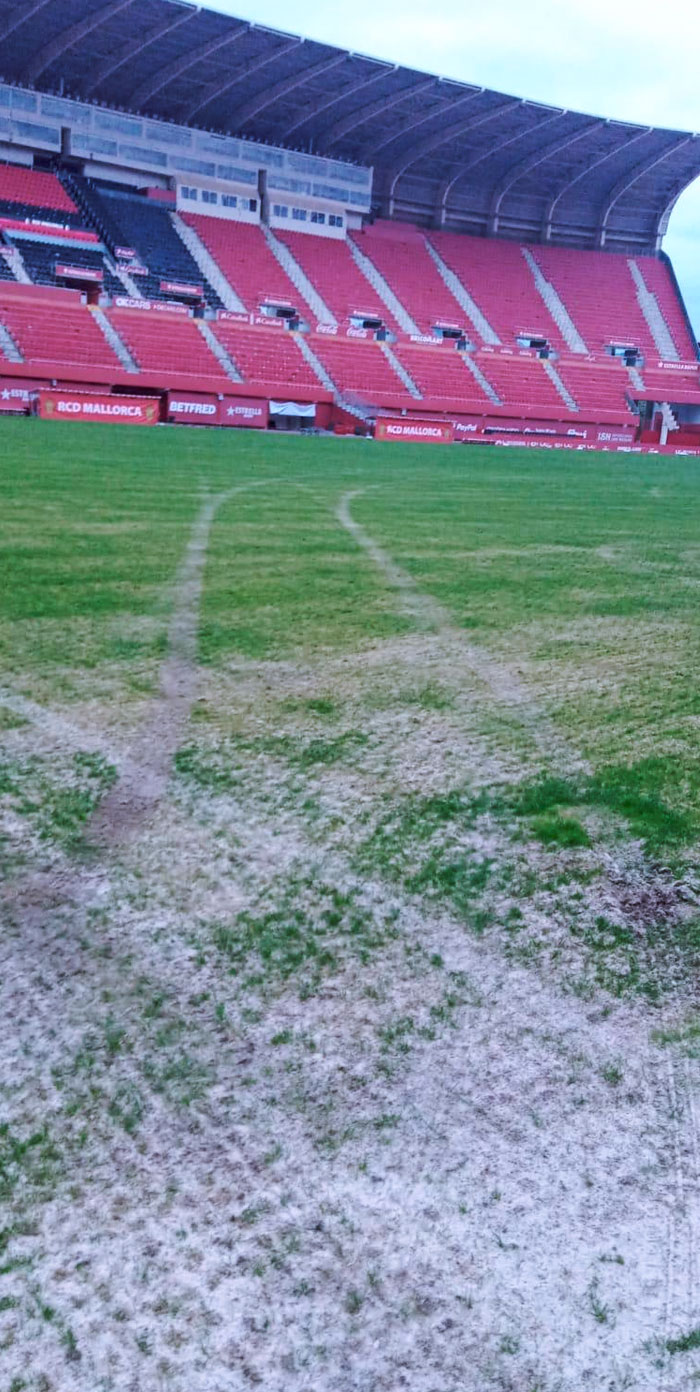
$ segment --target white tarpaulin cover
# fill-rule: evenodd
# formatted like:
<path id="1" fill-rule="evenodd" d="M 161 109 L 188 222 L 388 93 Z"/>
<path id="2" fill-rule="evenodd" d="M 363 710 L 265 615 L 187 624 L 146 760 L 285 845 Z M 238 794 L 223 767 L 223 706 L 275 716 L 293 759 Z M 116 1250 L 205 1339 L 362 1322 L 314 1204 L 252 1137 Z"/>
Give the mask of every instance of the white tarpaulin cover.
<path id="1" fill-rule="evenodd" d="M 270 401 L 270 414 L 273 416 L 287 416 L 292 417 L 315 418 L 316 408 L 314 403 L 304 403 L 284 402 Z"/>

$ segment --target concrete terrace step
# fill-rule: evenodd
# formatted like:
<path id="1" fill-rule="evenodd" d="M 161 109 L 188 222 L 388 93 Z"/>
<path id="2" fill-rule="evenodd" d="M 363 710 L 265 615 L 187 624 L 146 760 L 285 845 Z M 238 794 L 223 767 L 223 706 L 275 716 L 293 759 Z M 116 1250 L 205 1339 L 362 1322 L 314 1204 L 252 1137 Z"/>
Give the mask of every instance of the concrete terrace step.
<path id="1" fill-rule="evenodd" d="M 0 348 L 8 360 L 16 364 L 24 363 L 24 358 L 20 349 L 9 330 L 0 319 Z"/>
<path id="2" fill-rule="evenodd" d="M 90 311 L 109 345 L 121 363 L 125 371 L 135 374 L 140 374 L 140 368 L 130 352 L 127 346 L 115 327 L 104 313 L 102 309 L 96 306 L 91 306 Z"/>
<path id="3" fill-rule="evenodd" d="M 219 362 L 229 379 L 240 384 L 244 379 L 224 346 L 216 335 L 208 320 L 195 320 L 200 331 L 211 351 Z"/>
<path id="4" fill-rule="evenodd" d="M 453 296 L 464 310 L 470 322 L 485 344 L 499 346 L 501 341 L 487 319 L 455 273 L 445 262 L 431 242 L 426 237 L 426 246 L 445 284 Z"/>
<path id="5" fill-rule="evenodd" d="M 554 286 L 546 278 L 529 248 L 523 247 L 522 253 L 532 273 L 536 287 L 547 309 L 560 331 L 569 349 L 576 354 L 588 354 L 587 346 Z"/>
<path id="6" fill-rule="evenodd" d="M 352 238 L 348 238 L 347 245 L 356 264 L 405 334 L 412 336 L 418 336 L 420 332 L 419 328 L 380 272 L 374 265 L 369 257 L 360 249 Z"/>
<path id="7" fill-rule="evenodd" d="M 269 248 L 289 279 L 299 292 L 319 323 L 337 326 L 337 321 L 329 308 L 286 244 L 276 237 L 269 227 L 263 226 L 263 232 Z"/>
<path id="8" fill-rule="evenodd" d="M 647 287 L 642 271 L 637 262 L 630 258 L 627 263 L 636 287 L 637 299 L 661 358 L 667 361 L 680 361 L 680 355 L 656 297 Z"/>
<path id="9" fill-rule="evenodd" d="M 226 309 L 232 311 L 246 313 L 246 307 L 195 230 L 180 217 L 178 213 L 171 213 L 171 221 L 176 231 L 204 278 L 216 293 Z"/>

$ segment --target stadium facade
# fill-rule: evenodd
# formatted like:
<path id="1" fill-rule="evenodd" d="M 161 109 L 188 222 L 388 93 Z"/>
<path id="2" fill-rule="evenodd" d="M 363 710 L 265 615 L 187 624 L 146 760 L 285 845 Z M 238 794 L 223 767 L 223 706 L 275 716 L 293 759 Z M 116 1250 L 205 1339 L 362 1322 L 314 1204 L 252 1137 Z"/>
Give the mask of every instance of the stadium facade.
<path id="1" fill-rule="evenodd" d="M 578 447 L 700 447 L 700 381 L 697 345 L 662 241 L 674 203 L 700 171 L 700 136 L 587 116 L 424 74 L 171 0 L 0 0 L 0 408 L 95 419 L 83 398 L 122 399 L 117 419 L 251 425 L 312 423 L 359 431 L 375 421 L 404 420 L 402 431 L 380 425 L 381 438 L 420 438 L 419 421 L 443 422 L 434 438 L 529 440 Z"/>

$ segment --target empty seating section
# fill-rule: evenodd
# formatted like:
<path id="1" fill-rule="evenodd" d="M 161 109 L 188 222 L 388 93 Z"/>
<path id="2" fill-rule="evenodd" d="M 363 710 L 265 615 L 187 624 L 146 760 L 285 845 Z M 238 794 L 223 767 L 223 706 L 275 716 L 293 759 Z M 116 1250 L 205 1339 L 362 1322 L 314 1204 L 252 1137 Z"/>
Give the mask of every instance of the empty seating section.
<path id="1" fill-rule="evenodd" d="M 589 418 L 601 415 L 615 419 L 630 420 L 633 414 L 629 406 L 627 398 L 634 395 L 631 378 L 622 361 L 611 360 L 609 364 L 601 363 L 595 364 L 570 358 L 565 361 L 557 361 L 556 366 L 559 375 L 579 406 L 582 416 Z"/>
<path id="2" fill-rule="evenodd" d="M 441 348 L 422 347 L 412 344 L 393 345 L 395 353 L 425 398 L 435 402 L 444 401 L 463 403 L 465 407 L 477 409 L 490 409 L 492 404 L 482 387 L 470 371 L 461 354 L 453 346 Z"/>
<path id="3" fill-rule="evenodd" d="M 415 406 L 415 398 L 410 394 L 384 354 L 380 345 L 373 341 L 359 341 L 340 338 L 324 338 L 320 336 L 313 341 L 314 352 L 323 364 L 339 391 L 355 396 L 369 403 L 377 402 L 381 404 L 383 399 L 393 399 Z"/>
<path id="4" fill-rule="evenodd" d="M 416 323 L 421 333 L 429 334 L 437 323 L 461 328 L 469 326 L 464 310 L 448 289 L 427 248 L 424 236 L 418 228 L 380 221 L 362 232 L 351 234 L 362 253 L 368 257 Z"/>
<path id="5" fill-rule="evenodd" d="M 388 309 L 357 266 L 345 241 L 279 229 L 275 229 L 275 236 L 287 246 L 340 325 L 347 326 L 352 316 L 358 314 L 380 318 L 392 331 L 401 332 Z"/>
<path id="6" fill-rule="evenodd" d="M 201 214 L 183 213 L 245 306 L 246 314 L 212 321 L 211 328 L 237 368 L 243 382 L 262 395 L 313 395 L 327 386 L 302 351 L 301 337 L 259 315 L 262 304 L 289 305 L 312 324 L 308 343 L 341 396 L 380 409 L 394 407 L 516 415 L 525 418 L 633 423 L 635 398 L 700 405 L 700 370 L 660 365 L 660 353 L 643 312 L 628 258 L 622 254 L 533 245 L 529 251 L 557 292 L 587 346 L 588 355 L 572 353 L 543 300 L 520 244 L 381 222 L 350 234 L 424 335 L 440 324 L 462 329 L 477 345 L 473 355 L 460 352 L 450 340 L 441 345 L 414 342 L 393 318 L 370 279 L 360 270 L 346 241 L 282 228 L 277 233 L 338 323 L 337 333 L 314 333 L 317 316 L 274 255 L 260 226 Z M 147 299 L 171 299 L 161 282 L 203 285 L 203 274 L 174 227 L 169 202 L 65 174 L 65 187 L 54 174 L 0 164 L 0 248 L 16 246 L 35 286 L 60 286 L 57 265 L 83 269 L 85 279 L 67 283 L 106 291 L 113 298 L 124 294 L 124 285 L 110 270 L 104 247 L 131 247 L 148 271 L 136 283 Z M 20 293 L 9 260 L 0 255 L 0 319 L 28 363 L 50 365 L 50 377 L 60 376 L 60 366 L 124 370 L 88 307 L 59 292 Z M 192 316 L 112 307 L 105 310 L 140 370 L 164 388 L 208 383 L 213 391 L 226 391 L 231 380 Z M 696 361 L 695 343 L 668 264 L 649 255 L 634 258 L 649 292 L 653 294 L 683 364 Z M 499 346 L 486 343 L 444 280 L 427 246 L 429 241 L 501 340 Z M 390 349 L 421 395 L 414 396 L 380 343 L 348 332 L 354 315 L 379 316 L 395 337 Z M 518 336 L 541 337 L 549 341 L 563 391 L 536 354 L 517 347 Z M 612 344 L 640 349 L 643 388 L 621 359 L 606 351 Z M 47 213 L 64 228 L 27 234 L 27 219 Z M 204 281 L 204 296 L 212 308 L 224 308 L 211 286 Z M 469 367 L 476 364 L 492 394 Z M 652 303 L 651 321 L 659 323 Z"/>
<path id="7" fill-rule="evenodd" d="M 657 401 L 682 402 L 696 402 L 700 405 L 700 380 L 697 372 L 682 372 L 671 369 L 662 369 L 650 364 L 639 369 L 644 384 L 645 394 L 654 396 Z M 631 385 L 630 391 L 633 398 L 640 397 L 640 392 Z"/>
<path id="8" fill-rule="evenodd" d="M 533 415 L 543 412 L 556 418 L 569 415 L 569 409 L 545 370 L 542 361 L 535 356 L 511 356 L 496 353 L 477 355 L 477 362 L 482 372 L 494 388 L 503 404 Z"/>
<path id="9" fill-rule="evenodd" d="M 139 366 L 144 370 L 163 373 L 166 387 L 169 376 L 183 376 L 229 380 L 220 364 L 207 345 L 194 319 L 184 316 L 172 316 L 166 313 L 112 308 L 109 312 L 109 318 Z"/>
<path id="10" fill-rule="evenodd" d="M 271 251 L 259 226 L 195 214 L 181 214 L 183 220 L 194 229 L 249 312 L 256 313 L 264 302 L 277 303 L 300 310 L 304 318 L 312 312 Z"/>
<path id="11" fill-rule="evenodd" d="M 293 335 L 284 329 L 248 328 L 244 325 L 222 322 L 215 326 L 216 336 L 224 346 L 246 382 L 256 385 L 264 386 L 269 390 L 294 387 L 318 389 L 321 385 L 313 369 L 304 357 Z"/>
<path id="12" fill-rule="evenodd" d="M 105 264 L 101 250 L 93 250 L 73 241 L 63 243 L 43 238 L 31 239 L 23 237 L 16 242 L 21 253 L 26 269 L 34 283 L 41 285 L 69 284 L 73 286 L 80 283 L 74 276 L 66 280 L 56 275 L 56 267 L 62 265 L 75 269 L 83 268 L 88 272 L 101 272 L 102 282 L 94 281 L 88 274 L 84 284 L 94 284 L 111 294 L 123 294 L 123 286 L 109 271 Z"/>
<path id="13" fill-rule="evenodd" d="M 160 289 L 163 282 L 176 282 L 191 286 L 203 286 L 206 300 L 212 307 L 221 308 L 222 304 L 212 287 L 204 280 L 201 272 L 173 226 L 169 205 L 141 195 L 91 186 L 89 202 L 95 216 L 101 213 L 106 236 L 113 247 L 118 245 L 135 250 L 148 271 L 148 276 L 139 276 L 138 283 L 143 295 L 151 299 L 173 298 L 169 292 Z"/>
<path id="14" fill-rule="evenodd" d="M 44 217 L 50 221 L 76 226 L 80 224 L 81 217 L 76 206 L 55 174 L 35 170 L 13 165 L 0 164 L 0 213 L 22 219 Z"/>
<path id="15" fill-rule="evenodd" d="M 694 361 L 697 357 L 697 349 L 689 330 L 687 322 L 667 265 L 656 258 L 639 256 L 635 258 L 647 287 L 655 296 L 681 359 L 685 361 Z"/>
<path id="16" fill-rule="evenodd" d="M 4 297 L 0 287 L 0 320 L 9 331 L 26 361 L 59 366 L 85 365 L 108 368 L 121 372 L 121 366 L 89 309 L 57 299 L 54 304 L 47 296 L 35 300 Z"/>
<path id="17" fill-rule="evenodd" d="M 554 286 L 592 354 L 602 354 L 610 344 L 637 347 L 644 353 L 658 358 L 658 351 L 637 299 L 637 290 L 626 258 L 623 254 L 537 246 L 530 249 L 546 277 Z"/>
<path id="18" fill-rule="evenodd" d="M 538 291 L 530 268 L 518 244 L 443 232 L 429 232 L 429 239 L 445 263 L 456 275 L 484 315 L 504 346 L 511 347 L 519 334 L 545 338 L 557 351 L 567 351 L 562 335 Z M 477 330 L 471 329 L 471 337 L 477 344 L 481 341 Z"/>

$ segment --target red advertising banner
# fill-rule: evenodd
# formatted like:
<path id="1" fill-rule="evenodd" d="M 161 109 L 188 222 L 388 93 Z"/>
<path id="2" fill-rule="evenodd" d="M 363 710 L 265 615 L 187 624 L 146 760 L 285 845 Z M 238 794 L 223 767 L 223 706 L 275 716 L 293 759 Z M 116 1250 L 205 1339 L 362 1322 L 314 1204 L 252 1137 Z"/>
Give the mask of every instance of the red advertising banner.
<path id="1" fill-rule="evenodd" d="M 244 324 L 280 329 L 285 327 L 286 319 L 258 314 L 251 314 L 242 312 L 222 310 L 217 312 L 217 319 L 223 322 L 236 322 Z"/>
<path id="2" fill-rule="evenodd" d="M 455 437 L 454 428 L 451 422 L 430 421 L 402 418 L 381 418 L 376 421 L 375 438 L 379 440 L 397 440 L 445 444 L 452 443 Z"/>
<path id="3" fill-rule="evenodd" d="M 194 299 L 202 299 L 204 291 L 203 285 L 195 285 L 182 282 L 172 281 L 166 281 L 160 282 L 160 289 L 162 293 L 173 294 Z"/>
<path id="4" fill-rule="evenodd" d="M 143 426 L 153 426 L 159 422 L 159 402 L 157 398 L 134 397 L 111 395 L 93 395 L 57 390 L 41 390 L 38 394 L 38 413 L 43 420 L 98 421 Z"/>
<path id="5" fill-rule="evenodd" d="M 99 268 L 73 266 L 57 262 L 54 273 L 64 279 L 68 279 L 78 281 L 88 281 L 98 283 L 103 281 L 103 273 Z"/>
<path id="6" fill-rule="evenodd" d="M 8 378 L 0 381 L 0 412 L 7 413 L 19 413 L 28 411 L 36 395 L 37 390 L 44 384 L 30 379 Z"/>
<path id="7" fill-rule="evenodd" d="M 269 414 L 269 404 L 267 400 L 255 399 L 240 397 L 226 397 L 219 404 L 219 424 L 228 427 L 242 427 L 258 429 L 267 429 Z"/>
<path id="8" fill-rule="evenodd" d="M 215 395 L 210 394 L 169 392 L 167 399 L 167 419 L 177 423 L 204 425 L 214 425 L 219 423 L 219 398 Z"/>

